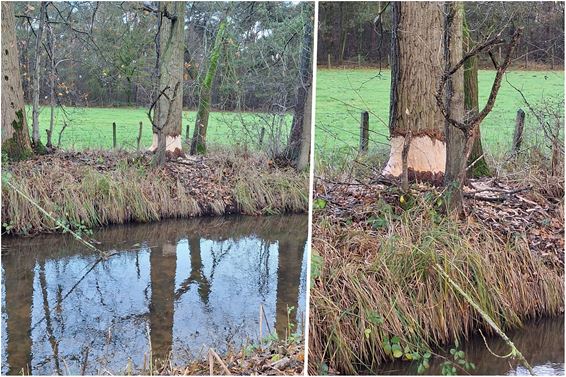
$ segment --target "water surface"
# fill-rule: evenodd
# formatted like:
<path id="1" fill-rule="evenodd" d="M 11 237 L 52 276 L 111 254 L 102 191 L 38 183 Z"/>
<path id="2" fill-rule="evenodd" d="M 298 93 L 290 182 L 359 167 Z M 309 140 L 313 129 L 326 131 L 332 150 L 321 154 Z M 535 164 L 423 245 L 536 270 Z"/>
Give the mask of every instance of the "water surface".
<path id="1" fill-rule="evenodd" d="M 266 313 L 261 335 L 266 336 L 270 331 L 285 336 L 288 331 L 301 331 L 305 308 L 307 216 L 279 216 L 275 217 L 234 217 L 169 220 L 154 224 L 115 226 L 96 231 L 93 237 L 100 242 L 99 249 L 116 253 L 105 261 L 69 236 L 46 235 L 29 238 L 2 238 L 2 373 L 63 374 L 77 374 L 124 373 L 130 359 L 134 370 L 148 365 L 150 352 L 154 358 L 164 359 L 170 354 L 174 363 L 181 364 L 203 355 L 210 346 L 219 352 L 258 340 L 260 305 Z"/>
<path id="2" fill-rule="evenodd" d="M 557 375 L 564 376 L 565 372 L 564 349 L 564 318 L 543 318 L 528 322 L 520 329 L 511 330 L 506 332 L 509 337 L 533 368 L 536 375 Z M 465 352 L 465 360 L 475 363 L 476 369 L 467 372 L 474 375 L 530 375 L 527 369 L 514 360 L 498 358 L 491 353 L 502 356 L 509 354 L 510 350 L 501 338 L 495 335 L 486 337 L 486 343 L 479 333 L 461 345 L 460 349 Z M 377 375 L 416 375 L 418 366 L 414 363 L 404 362 L 395 362 L 378 371 Z M 431 363 L 431 367 L 424 373 L 428 375 L 440 375 L 442 370 L 441 365 L 443 361 L 437 357 Z M 466 374 L 465 371 L 458 371 L 458 374 Z M 445 356 L 450 357 L 450 353 L 444 352 Z M 489 350 L 485 347 L 487 342 Z"/>

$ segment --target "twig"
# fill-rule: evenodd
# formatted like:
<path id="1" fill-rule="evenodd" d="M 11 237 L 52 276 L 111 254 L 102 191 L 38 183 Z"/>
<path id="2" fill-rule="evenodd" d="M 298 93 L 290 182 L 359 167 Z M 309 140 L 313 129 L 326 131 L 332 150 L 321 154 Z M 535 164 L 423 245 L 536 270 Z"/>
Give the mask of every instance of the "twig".
<path id="1" fill-rule="evenodd" d="M 531 366 L 514 344 L 507 336 L 497 325 L 488 314 L 483 311 L 475 301 L 471 299 L 469 295 L 455 282 L 450 277 L 441 267 L 437 262 L 434 267 L 439 274 L 469 303 L 481 316 L 485 320 L 488 325 L 492 327 L 511 349 L 509 356 L 517 357 L 522 364 L 526 367 L 531 375 L 535 375 L 535 374 Z"/>
<path id="2" fill-rule="evenodd" d="M 209 350 L 209 358 L 211 354 L 212 355 L 220 365 L 222 368 L 225 375 L 232 375 L 232 374 L 223 361 L 217 353 L 211 348 Z M 209 367 L 210 365 L 210 360 L 209 362 Z"/>

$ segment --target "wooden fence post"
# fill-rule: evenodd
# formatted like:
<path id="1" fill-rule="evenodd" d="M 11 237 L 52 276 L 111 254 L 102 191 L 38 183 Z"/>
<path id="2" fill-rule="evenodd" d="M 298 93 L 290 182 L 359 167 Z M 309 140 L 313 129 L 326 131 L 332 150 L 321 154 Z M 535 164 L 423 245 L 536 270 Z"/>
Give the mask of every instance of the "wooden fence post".
<path id="1" fill-rule="evenodd" d="M 520 108 L 517 112 L 515 129 L 513 139 L 512 149 L 511 151 L 512 155 L 517 155 L 520 149 L 523 139 L 523 135 L 525 116 L 525 112 Z"/>
<path id="2" fill-rule="evenodd" d="M 260 131 L 259 142 L 259 143 L 260 148 L 263 144 L 265 132 L 265 127 L 262 127 Z"/>
<path id="3" fill-rule="evenodd" d="M 330 69 L 331 67 L 331 55 L 329 54 L 327 54 L 328 67 L 326 68 Z"/>
<path id="4" fill-rule="evenodd" d="M 113 149 L 116 149 L 117 144 L 116 139 L 116 124 L 114 121 L 112 125 L 113 139 Z"/>
<path id="5" fill-rule="evenodd" d="M 141 141 L 142 135 L 142 130 L 143 124 L 141 120 L 139 123 L 139 129 L 137 141 L 137 149 L 139 152 L 140 148 Z"/>
<path id="6" fill-rule="evenodd" d="M 359 152 L 363 154 L 367 153 L 368 149 L 369 139 L 369 112 L 365 111 L 361 113 L 360 136 L 360 141 Z"/>

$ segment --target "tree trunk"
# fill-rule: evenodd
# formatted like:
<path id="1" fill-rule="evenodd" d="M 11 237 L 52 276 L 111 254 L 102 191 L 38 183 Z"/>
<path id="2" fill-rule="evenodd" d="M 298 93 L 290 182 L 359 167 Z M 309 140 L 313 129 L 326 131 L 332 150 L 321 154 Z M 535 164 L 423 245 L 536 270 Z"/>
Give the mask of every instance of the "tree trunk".
<path id="1" fill-rule="evenodd" d="M 153 122 L 153 141 L 150 151 L 156 152 L 154 163 L 159 166 L 165 162 L 166 155 L 179 156 L 183 155 L 181 137 L 182 130 L 183 64 L 184 18 L 185 2 L 159 2 L 159 16 L 161 20 L 161 29 L 159 35 L 159 59 L 157 67 L 158 84 L 158 91 L 161 95 L 157 101 Z"/>
<path id="2" fill-rule="evenodd" d="M 2 59 L 1 57 L 2 68 L 1 101 L 2 109 L 1 113 L 2 121 L 1 127 L 2 145 L 2 152 L 7 154 L 8 158 L 15 160 L 20 160 L 30 157 L 32 153 L 28 127 L 25 112 L 25 106 L 23 96 L 22 83 L 21 85 L 15 25 L 15 19 L 11 2 L 1 2 L 1 9 Z"/>
<path id="3" fill-rule="evenodd" d="M 446 161 L 446 150 L 444 134 L 444 119 L 437 105 L 435 97 L 437 86 L 444 69 L 441 44 L 442 40 L 442 3 L 426 2 L 392 2 L 393 21 L 391 57 L 391 93 L 389 126 L 391 138 L 391 147 L 389 160 L 383 172 L 384 175 L 399 177 L 402 172 L 402 153 L 405 135 L 411 130 L 412 140 L 408 158 L 408 168 L 410 177 L 434 182 L 441 183 Z"/>
<path id="4" fill-rule="evenodd" d="M 461 208 L 463 200 L 462 187 L 468 155 L 467 148 L 468 139 L 463 131 L 445 121 L 446 149 L 446 164 L 444 180 L 444 184 L 447 188 L 445 192 L 446 205 L 449 210 Z M 459 2 L 445 2 L 445 13 L 443 43 L 444 66 L 449 67 L 455 66 L 463 57 L 463 4 Z M 451 118 L 460 122 L 464 121 L 465 114 L 464 95 L 464 70 L 459 69 L 448 80 L 445 87 L 444 98 L 447 110 L 449 109 Z M 473 135 L 468 142 L 473 143 Z"/>
<path id="5" fill-rule="evenodd" d="M 33 73 L 32 96 L 32 139 L 33 145 L 36 151 L 41 151 L 42 147 L 40 142 L 39 123 L 38 117 L 39 113 L 40 79 L 40 62 L 42 43 L 41 44 L 45 22 L 47 2 L 41 2 L 40 11 L 40 16 L 38 28 L 36 34 L 35 49 L 34 66 Z"/>
<path id="6" fill-rule="evenodd" d="M 306 20 L 303 37 L 303 42 L 300 59 L 300 79 L 297 91 L 297 100 L 288 144 L 284 153 L 284 158 L 299 170 L 301 164 L 304 169 L 308 163 L 308 155 L 310 148 L 311 108 L 312 88 L 312 66 L 313 44 L 313 27 L 309 16 Z M 304 3 L 306 8 L 308 3 Z M 306 154 L 306 164 L 305 161 L 305 152 Z M 303 161 L 299 162 L 302 157 Z"/>
<path id="7" fill-rule="evenodd" d="M 470 116 L 476 115 L 479 110 L 478 72 L 478 56 L 473 56 L 464 63 L 464 102 L 466 114 Z M 467 175 L 471 177 L 476 178 L 490 175 L 489 167 L 485 159 L 482 145 L 480 127 L 474 138 L 474 142 L 470 156 L 468 159 L 468 165 L 472 165 Z M 464 33 L 463 46 L 464 52 L 470 51 L 473 47 L 466 21 L 464 18 Z"/>
<path id="8" fill-rule="evenodd" d="M 311 140 L 311 132 L 312 96 L 312 85 L 308 88 L 307 95 L 304 113 L 302 135 L 303 135 L 299 155 L 297 159 L 296 166 L 297 170 L 301 171 L 307 168 L 309 164 L 310 160 Z"/>
<path id="9" fill-rule="evenodd" d="M 50 63 L 50 122 L 49 129 L 47 133 L 47 138 L 46 147 L 51 148 L 52 146 L 52 137 L 54 126 L 54 118 L 56 102 L 55 97 L 55 80 L 56 76 L 55 53 L 55 40 L 53 30 L 50 24 L 49 27 L 49 48 L 51 56 Z"/>
<path id="10" fill-rule="evenodd" d="M 211 88 L 217 68 L 224 36 L 225 24 L 225 19 L 219 25 L 211 55 L 208 69 L 201 86 L 197 116 L 190 151 L 191 155 L 198 154 L 206 154 L 206 136 L 210 112 L 211 94 Z"/>

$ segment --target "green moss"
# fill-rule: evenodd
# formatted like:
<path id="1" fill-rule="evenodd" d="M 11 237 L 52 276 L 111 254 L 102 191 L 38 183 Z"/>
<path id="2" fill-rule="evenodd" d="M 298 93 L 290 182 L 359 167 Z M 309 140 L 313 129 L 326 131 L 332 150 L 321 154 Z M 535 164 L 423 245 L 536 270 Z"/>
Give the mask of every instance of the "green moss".
<path id="1" fill-rule="evenodd" d="M 31 149 L 23 147 L 18 143 L 15 137 L 14 137 L 7 140 L 2 143 L 2 152 L 6 154 L 6 155 L 10 161 L 19 161 L 24 160 L 29 158 L 33 155 L 33 151 Z"/>
<path id="2" fill-rule="evenodd" d="M 489 168 L 484 158 L 481 158 L 480 160 L 475 163 L 472 167 L 469 172 L 469 177 L 471 178 L 490 177 L 491 173 Z"/>
<path id="3" fill-rule="evenodd" d="M 40 140 L 38 144 L 33 146 L 34 152 L 39 155 L 43 155 L 48 153 L 47 149 L 41 141 Z"/>
<path id="4" fill-rule="evenodd" d="M 17 131 L 22 130 L 23 128 L 23 122 L 24 118 L 23 117 L 23 112 L 21 108 L 20 110 L 16 111 L 16 117 L 18 118 L 12 121 L 12 127 Z"/>

